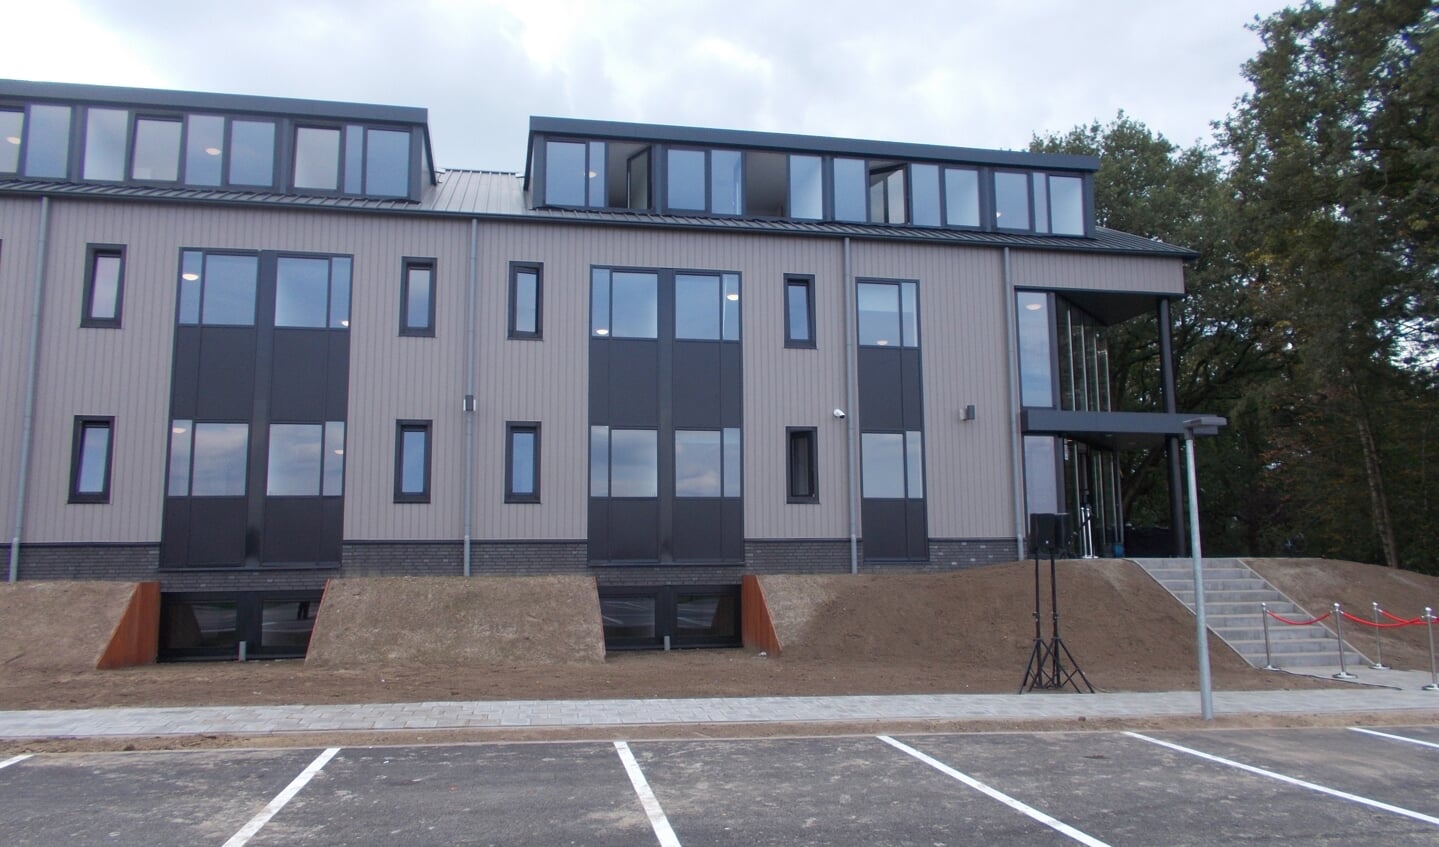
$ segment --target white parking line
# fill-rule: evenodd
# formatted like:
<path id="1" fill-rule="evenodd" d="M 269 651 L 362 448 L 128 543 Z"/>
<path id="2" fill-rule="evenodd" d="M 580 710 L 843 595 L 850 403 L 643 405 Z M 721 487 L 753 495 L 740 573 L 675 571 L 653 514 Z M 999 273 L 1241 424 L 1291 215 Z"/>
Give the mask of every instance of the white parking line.
<path id="1" fill-rule="evenodd" d="M 1124 732 L 1125 735 L 1212 762 L 1225 765 L 1292 785 L 1435 825 L 1439 825 L 1439 819 L 1422 813 L 1378 801 L 1260 768 L 1133 732 Z"/>
<path id="2" fill-rule="evenodd" d="M 681 847 L 680 842 L 671 827 L 660 805 L 627 743 L 623 741 L 615 741 L 614 745 L 632 784 L 647 815 L 661 847 Z"/>
<path id="3" fill-rule="evenodd" d="M 876 737 L 885 743 L 909 755 L 972 788 L 1089 847 L 1108 847 L 1107 843 L 1097 839 L 1054 818 L 1049 815 L 972 778 L 921 752 L 890 737 L 881 735 Z"/>
<path id="4" fill-rule="evenodd" d="M 0 762 L 0 769 L 3 769 L 32 757 L 34 754 L 21 754 Z"/>
<path id="5" fill-rule="evenodd" d="M 295 779 L 225 843 L 222 847 L 243 847 L 276 814 L 339 752 L 341 748 L 336 747 L 327 749 L 308 765 Z"/>
<path id="6" fill-rule="evenodd" d="M 1399 741 L 1430 748 L 1439 749 L 1439 743 L 1435 743 L 1358 727 L 1349 727 L 1353 731 L 1392 740 Z"/>

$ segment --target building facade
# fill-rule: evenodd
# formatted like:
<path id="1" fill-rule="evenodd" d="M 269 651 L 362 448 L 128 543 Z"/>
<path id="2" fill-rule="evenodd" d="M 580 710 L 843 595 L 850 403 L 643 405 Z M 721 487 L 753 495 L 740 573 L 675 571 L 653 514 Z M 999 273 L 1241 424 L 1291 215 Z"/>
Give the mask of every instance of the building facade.
<path id="1" fill-rule="evenodd" d="M 1093 158 L 534 117 L 525 174 L 436 169 L 424 109 L 11 81 L 0 83 L 0 384 L 10 402 L 0 420 L 0 509 L 12 519 L 9 579 L 158 579 L 163 587 L 162 649 L 171 657 L 204 654 L 246 639 L 253 653 L 293 654 L 309 617 L 327 579 L 346 576 L 590 573 L 597 578 L 611 644 L 716 643 L 737 638 L 737 586 L 743 574 L 951 569 L 1023 556 L 1032 513 L 1070 515 L 1064 539 L 1078 554 L 1113 555 L 1124 540 L 1115 450 L 1131 442 L 1176 440 L 1184 418 L 1173 409 L 1115 412 L 1109 396 L 1105 327 L 1157 309 L 1166 350 L 1169 300 L 1182 296 L 1185 250 L 1094 225 Z"/>

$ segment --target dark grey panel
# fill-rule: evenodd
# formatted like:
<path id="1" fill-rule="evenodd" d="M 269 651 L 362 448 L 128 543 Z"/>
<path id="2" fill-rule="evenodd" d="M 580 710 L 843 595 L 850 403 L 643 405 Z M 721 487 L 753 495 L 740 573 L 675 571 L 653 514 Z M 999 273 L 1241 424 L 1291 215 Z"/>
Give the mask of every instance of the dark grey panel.
<path id="1" fill-rule="evenodd" d="M 659 387 L 657 342 L 621 340 L 611 340 L 607 418 L 595 422 L 617 426 L 656 427 L 659 423 Z"/>
<path id="2" fill-rule="evenodd" d="M 343 497 L 324 497 L 321 503 L 321 525 L 318 561 L 325 563 L 339 563 L 342 559 L 342 553 L 344 536 L 343 529 Z"/>
<path id="3" fill-rule="evenodd" d="M 901 368 L 903 429 L 911 431 L 919 431 L 923 429 L 923 398 L 920 350 L 916 349 L 903 349 L 901 353 Z"/>
<path id="4" fill-rule="evenodd" d="M 199 531 L 191 533 L 187 565 L 198 566 L 240 565 L 246 557 L 247 545 L 247 502 L 245 498 L 202 498 L 190 498 L 191 505 L 189 523 Z"/>
<path id="5" fill-rule="evenodd" d="M 723 539 L 726 533 L 723 518 L 722 500 L 717 498 L 676 498 L 673 508 L 673 557 L 676 562 L 713 562 L 723 559 Z"/>
<path id="6" fill-rule="evenodd" d="M 720 344 L 721 370 L 719 388 L 721 403 L 721 412 L 720 425 L 724 427 L 743 427 L 743 389 L 742 350 L 740 344 Z"/>
<path id="7" fill-rule="evenodd" d="M 907 501 L 893 500 L 863 499 L 862 504 L 862 529 L 864 545 L 865 560 L 902 560 L 908 558 Z"/>
<path id="8" fill-rule="evenodd" d="M 171 415 L 175 419 L 192 419 L 196 417 L 199 384 L 200 340 L 201 331 L 198 327 L 180 326 L 175 329 L 175 348 L 173 361 L 172 380 Z"/>
<path id="9" fill-rule="evenodd" d="M 745 552 L 743 518 L 743 501 L 738 498 L 727 498 L 722 501 L 722 518 L 724 530 L 721 542 L 721 556 L 725 562 L 744 562 Z"/>
<path id="10" fill-rule="evenodd" d="M 588 559 L 592 561 L 606 561 L 610 559 L 609 546 L 610 500 L 606 498 L 592 498 L 588 499 Z"/>
<path id="11" fill-rule="evenodd" d="M 327 343 L 327 378 L 323 419 L 329 421 L 343 421 L 347 419 L 348 399 L 350 335 L 348 331 L 330 331 L 326 333 Z"/>
<path id="12" fill-rule="evenodd" d="M 320 561 L 322 514 L 320 497 L 266 497 L 264 508 L 264 528 L 261 559 L 267 563 L 306 563 Z"/>
<path id="13" fill-rule="evenodd" d="M 929 550 L 927 532 L 926 500 L 906 500 L 906 549 L 905 558 L 911 560 L 926 560 L 929 556 Z"/>
<path id="14" fill-rule="evenodd" d="M 904 430 L 903 390 L 904 386 L 901 349 L 862 348 L 858 351 L 859 419 L 861 428 L 868 430 Z"/>
<path id="15" fill-rule="evenodd" d="M 190 508 L 191 498 L 166 498 L 164 504 L 163 526 L 159 562 L 162 567 L 182 567 L 186 562 L 189 546 Z"/>
<path id="16" fill-rule="evenodd" d="M 696 342 L 676 341 L 673 348 L 673 367 L 671 399 L 673 404 L 673 426 L 680 428 L 716 428 L 720 426 L 723 392 L 715 390 L 721 383 L 721 342 Z"/>
<path id="17" fill-rule="evenodd" d="M 610 504 L 609 527 L 610 540 L 609 561 L 653 561 L 659 557 L 658 529 L 658 501 L 653 499 L 635 500 L 611 499 Z"/>
<path id="18" fill-rule="evenodd" d="M 273 337 L 270 418 L 276 422 L 324 421 L 327 402 L 327 374 L 329 359 L 328 330 L 292 329 L 276 328 Z"/>
<path id="19" fill-rule="evenodd" d="M 251 419 L 255 372 L 255 330 L 251 328 L 207 327 L 201 330 L 199 365 L 197 372 L 198 385 L 195 417 L 210 420 L 246 421 Z"/>
<path id="20" fill-rule="evenodd" d="M 591 425 L 606 425 L 609 418 L 609 383 L 611 342 L 606 339 L 591 338 L 589 345 L 589 416 Z"/>

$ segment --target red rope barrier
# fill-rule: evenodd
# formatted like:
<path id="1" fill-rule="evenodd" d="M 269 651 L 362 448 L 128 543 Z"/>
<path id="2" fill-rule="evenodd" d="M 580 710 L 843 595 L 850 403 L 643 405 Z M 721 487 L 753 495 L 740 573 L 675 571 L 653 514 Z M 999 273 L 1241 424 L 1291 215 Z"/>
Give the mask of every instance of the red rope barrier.
<path id="1" fill-rule="evenodd" d="M 1380 608 L 1379 613 L 1394 622 L 1404 625 L 1420 625 L 1425 622 L 1422 616 L 1416 617 L 1412 619 L 1404 619 L 1392 614 L 1386 610 Z"/>
<path id="2" fill-rule="evenodd" d="M 1305 626 L 1315 624 L 1323 621 L 1329 618 L 1333 615 L 1333 611 L 1327 612 L 1323 615 L 1307 621 L 1301 621 L 1291 620 L 1266 609 L 1266 614 L 1284 624 L 1295 626 Z"/>
<path id="3" fill-rule="evenodd" d="M 1374 628 L 1380 629 L 1389 628 L 1398 628 L 1413 625 L 1419 621 L 1404 621 L 1396 623 L 1376 623 L 1370 620 L 1358 617 L 1346 611 L 1341 613 L 1344 618 L 1353 622 Z"/>

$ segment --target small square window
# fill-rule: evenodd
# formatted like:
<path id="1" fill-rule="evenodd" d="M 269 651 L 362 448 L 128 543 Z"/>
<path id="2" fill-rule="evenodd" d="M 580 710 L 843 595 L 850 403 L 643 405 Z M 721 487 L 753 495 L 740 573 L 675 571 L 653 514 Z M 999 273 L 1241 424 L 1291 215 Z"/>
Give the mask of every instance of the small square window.
<path id="1" fill-rule="evenodd" d="M 402 420 L 397 422 L 394 501 L 398 503 L 430 503 L 430 488 L 431 472 L 430 449 L 431 421 Z"/>
<path id="2" fill-rule="evenodd" d="M 81 326 L 90 327 L 120 328 L 123 291 L 124 257 L 124 245 L 91 245 L 87 246 L 86 272 L 84 288 L 84 301 Z"/>
<path id="3" fill-rule="evenodd" d="M 99 417 L 77 416 L 74 422 L 71 479 L 69 497 L 69 503 L 108 503 L 110 498 L 111 462 L 114 422 L 114 417 Z"/>
<path id="4" fill-rule="evenodd" d="M 787 455 L 788 503 L 818 503 L 817 472 L 817 430 L 813 428 L 801 428 L 791 427 L 786 429 Z"/>
<path id="5" fill-rule="evenodd" d="M 536 422 L 509 422 L 506 426 L 506 472 L 505 503 L 538 503 L 540 499 L 540 424 Z"/>
<path id="6" fill-rule="evenodd" d="M 509 313 L 508 336 L 513 339 L 538 339 L 542 337 L 542 313 L 543 303 L 542 280 L 542 265 L 535 263 L 511 263 L 509 287 Z"/>
<path id="7" fill-rule="evenodd" d="M 402 265 L 400 320 L 399 334 L 406 336 L 422 336 L 433 337 L 435 333 L 435 263 L 433 259 L 420 259 L 406 258 Z"/>
<path id="8" fill-rule="evenodd" d="M 785 279 L 785 347 L 814 348 L 816 344 L 814 326 L 814 276 L 787 275 Z"/>

